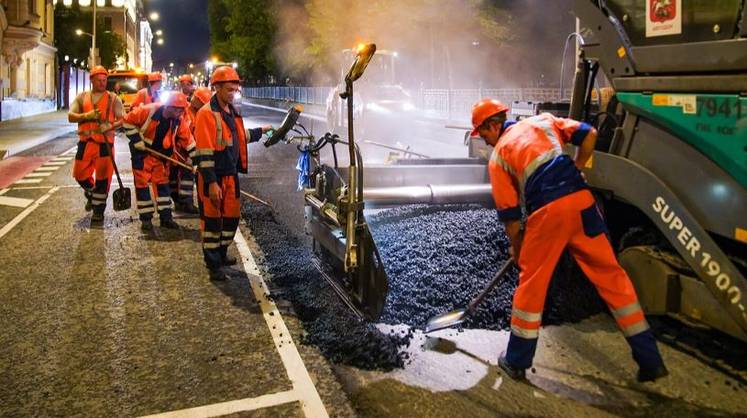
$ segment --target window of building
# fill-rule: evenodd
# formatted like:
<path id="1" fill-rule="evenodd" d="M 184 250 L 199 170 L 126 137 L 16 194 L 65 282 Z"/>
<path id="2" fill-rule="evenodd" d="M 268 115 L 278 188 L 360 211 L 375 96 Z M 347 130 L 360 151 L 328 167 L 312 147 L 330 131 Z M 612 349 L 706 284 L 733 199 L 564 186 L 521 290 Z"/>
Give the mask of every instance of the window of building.
<path id="1" fill-rule="evenodd" d="M 108 16 L 106 17 L 104 17 L 104 30 L 107 31 L 111 31 L 112 29 L 112 17 Z"/>

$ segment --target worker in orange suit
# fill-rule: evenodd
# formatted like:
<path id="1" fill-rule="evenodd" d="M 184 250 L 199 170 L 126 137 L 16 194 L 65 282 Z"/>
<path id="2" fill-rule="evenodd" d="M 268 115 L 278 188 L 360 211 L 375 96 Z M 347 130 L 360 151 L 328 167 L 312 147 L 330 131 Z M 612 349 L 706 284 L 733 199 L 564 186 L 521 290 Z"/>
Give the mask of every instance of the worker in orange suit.
<path id="1" fill-rule="evenodd" d="M 499 366 L 512 378 L 523 379 L 534 358 L 545 299 L 550 280 L 561 253 L 566 247 L 607 304 L 631 348 L 633 358 L 639 366 L 638 381 L 653 381 L 668 374 L 629 277 L 618 263 L 606 233 L 606 225 L 580 170 L 590 158 L 596 144 L 596 130 L 585 123 L 558 117 L 545 113 L 516 122 L 506 122 L 507 107 L 497 100 L 485 99 L 475 104 L 472 113 L 473 136 L 478 135 L 494 148 L 488 167 L 495 203 L 511 243 L 511 252 L 520 270 L 518 286 L 514 294 L 511 321 L 511 332 L 506 353 L 498 358 Z M 574 160 L 562 148 L 567 144 L 575 145 L 579 148 Z M 521 221 L 523 216 L 527 216 L 523 231 Z"/>
<path id="2" fill-rule="evenodd" d="M 199 213 L 198 209 L 194 206 L 194 187 L 195 177 L 192 171 L 172 163 L 170 170 L 169 179 L 172 198 L 176 211 L 188 214 L 195 214 Z M 190 126 L 194 135 L 195 122 L 197 111 L 204 105 L 209 102 L 213 92 L 207 87 L 201 87 L 195 90 L 190 102 L 190 104 L 183 116 L 190 121 Z M 183 149 L 177 142 L 177 147 L 175 151 L 175 156 L 182 161 L 191 165 L 194 158 L 195 150 L 194 146 L 189 149 Z"/>
<path id="3" fill-rule="evenodd" d="M 136 96 L 131 105 L 131 110 L 142 105 L 147 104 L 154 103 L 159 101 L 159 92 L 163 78 L 160 72 L 148 73 L 148 87 L 142 89 L 137 92 Z"/>
<path id="4" fill-rule="evenodd" d="M 78 134 L 79 138 L 78 147 L 73 168 L 73 176 L 83 189 L 86 200 L 85 211 L 93 211 L 91 218 L 91 224 L 99 224 L 103 223 L 107 199 L 112 177 L 113 169 L 112 158 L 115 130 L 122 125 L 122 120 L 124 116 L 124 107 L 120 99 L 113 93 L 106 91 L 108 72 L 103 66 L 95 66 L 90 73 L 90 79 L 93 89 L 82 93 L 76 97 L 71 105 L 68 115 L 69 122 L 78 124 Z"/>
<path id="5" fill-rule="evenodd" d="M 233 239 L 239 223 L 240 209 L 240 195 L 238 173 L 246 173 L 248 165 L 247 154 L 247 142 L 254 142 L 273 127 L 265 126 L 245 131 L 242 117 L 233 105 L 234 99 L 240 88 L 239 74 L 231 67 L 225 66 L 216 69 L 211 76 L 211 84 L 216 91 L 208 103 L 198 110 L 195 123 L 195 137 L 197 145 L 196 157 L 198 162 L 198 196 L 200 211 L 203 255 L 211 280 L 222 281 L 228 278 L 226 267 L 236 263 L 235 258 L 229 256 L 227 251 Z"/>
<path id="6" fill-rule="evenodd" d="M 194 79 L 191 74 L 183 74 L 178 78 L 180 91 L 187 96 L 188 100 L 191 101 L 193 94 L 195 90 Z"/>
<path id="7" fill-rule="evenodd" d="M 177 142 L 181 143 L 184 148 L 193 146 L 194 141 L 188 121 L 183 115 L 188 103 L 183 93 L 173 92 L 166 97 L 163 104 L 155 103 L 141 106 L 128 113 L 125 117 L 123 126 L 130 141 L 131 160 L 135 183 L 137 205 L 142 230 L 149 231 L 153 229 L 152 220 L 155 210 L 159 213 L 161 227 L 169 229 L 178 229 L 179 225 L 172 218 L 170 190 L 168 178 L 169 172 L 169 161 L 152 153 L 151 150 L 171 158 Z M 151 184 L 156 188 L 156 197 L 151 197 Z"/>

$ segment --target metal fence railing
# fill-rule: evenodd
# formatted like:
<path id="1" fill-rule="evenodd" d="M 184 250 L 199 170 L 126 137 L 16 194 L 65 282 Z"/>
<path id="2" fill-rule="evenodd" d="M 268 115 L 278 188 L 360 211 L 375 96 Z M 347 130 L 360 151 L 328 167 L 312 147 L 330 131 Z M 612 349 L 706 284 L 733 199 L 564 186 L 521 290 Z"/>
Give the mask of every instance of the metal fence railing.
<path id="1" fill-rule="evenodd" d="M 473 105 L 477 100 L 486 97 L 496 98 L 508 104 L 517 101 L 530 101 L 535 102 L 556 101 L 561 99 L 560 89 L 554 88 L 506 88 L 504 89 L 422 89 L 416 92 L 413 98 L 420 109 L 436 117 L 452 120 L 457 119 L 468 119 Z M 306 104 L 325 105 L 332 87 L 291 87 L 270 86 L 266 87 L 260 87 L 244 88 L 243 95 L 248 98 L 283 100 Z M 564 98 L 570 97 L 571 89 L 565 89 Z"/>
<path id="2" fill-rule="evenodd" d="M 327 97 L 332 87 L 295 87 L 273 86 L 267 87 L 252 87 L 243 89 L 243 95 L 248 98 L 267 99 L 289 101 L 297 103 L 308 104 L 325 105 Z"/>

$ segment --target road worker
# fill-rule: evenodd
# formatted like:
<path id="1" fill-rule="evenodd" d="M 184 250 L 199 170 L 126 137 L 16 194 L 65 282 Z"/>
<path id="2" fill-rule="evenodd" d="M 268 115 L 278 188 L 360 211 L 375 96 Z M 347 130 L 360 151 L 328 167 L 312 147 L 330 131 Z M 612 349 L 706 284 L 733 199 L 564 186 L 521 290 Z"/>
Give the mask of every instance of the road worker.
<path id="1" fill-rule="evenodd" d="M 608 238 L 604 220 L 580 171 L 592 154 L 596 141 L 596 130 L 585 123 L 558 117 L 545 113 L 516 122 L 506 122 L 507 107 L 497 100 L 485 99 L 475 104 L 472 113 L 473 136 L 478 135 L 494 148 L 488 167 L 495 203 L 511 244 L 511 252 L 519 268 L 519 284 L 513 298 L 510 337 L 506 353 L 498 358 L 499 366 L 513 379 L 523 378 L 534 357 L 545 299 L 550 280 L 561 253 L 567 248 L 608 306 L 631 347 L 633 358 L 639 366 L 638 381 L 653 381 L 668 374 L 642 310 L 630 279 L 618 263 Z M 575 160 L 563 153 L 562 147 L 569 143 L 579 147 Z M 522 231 L 521 219 L 527 217 Z"/>
<path id="2" fill-rule="evenodd" d="M 124 128 L 129 139 L 138 210 L 142 230 L 149 231 L 153 229 L 152 221 L 153 213 L 158 210 L 161 228 L 178 229 L 179 225 L 172 219 L 170 190 L 168 178 L 169 172 L 169 162 L 164 158 L 153 153 L 153 151 L 172 158 L 175 145 L 179 141 L 184 149 L 188 149 L 195 146 L 188 120 L 183 115 L 188 104 L 186 97 L 182 93 L 174 92 L 165 97 L 164 103 L 153 103 L 141 106 L 129 112 L 124 118 Z M 151 196 L 151 183 L 156 191 L 155 201 Z"/>
<path id="3" fill-rule="evenodd" d="M 115 130 L 122 125 L 122 120 L 124 116 L 124 106 L 120 99 L 113 93 L 106 91 L 108 72 L 103 66 L 95 66 L 90 73 L 92 89 L 78 95 L 71 105 L 68 115 L 69 122 L 78 124 L 78 134 L 79 138 L 78 147 L 73 168 L 73 176 L 84 190 L 84 194 L 87 200 L 85 207 L 86 211 L 93 211 L 91 218 L 91 224 L 99 224 L 103 223 L 108 193 L 111 182 L 113 170 L 113 149 Z"/>
<path id="4" fill-rule="evenodd" d="M 187 96 L 188 100 L 191 101 L 195 88 L 193 76 L 190 74 L 184 74 L 179 77 L 178 82 L 179 80 L 180 91 Z"/>
<path id="5" fill-rule="evenodd" d="M 195 137 L 197 145 L 196 157 L 198 162 L 198 182 L 197 186 L 200 210 L 203 255 L 212 280 L 220 281 L 228 279 L 226 266 L 235 264 L 236 260 L 228 255 L 227 250 L 233 240 L 239 222 L 240 210 L 240 197 L 238 173 L 247 173 L 247 142 L 254 142 L 273 127 L 265 126 L 245 131 L 242 117 L 233 105 L 233 100 L 240 87 L 240 80 L 237 72 L 231 66 L 224 66 L 216 69 L 211 76 L 211 84 L 215 92 L 208 104 L 199 109 L 196 116 Z"/>
<path id="6" fill-rule="evenodd" d="M 172 164 L 170 169 L 169 178 L 172 198 L 175 204 L 175 211 L 189 214 L 197 214 L 198 210 L 194 205 L 194 185 L 195 177 L 192 171 L 176 164 Z M 197 112 L 204 104 L 208 103 L 212 95 L 212 91 L 206 87 L 201 87 L 195 90 L 189 106 L 184 114 L 185 118 L 189 119 L 192 132 L 194 134 L 195 121 Z M 178 142 L 175 152 L 175 156 L 184 162 L 191 165 L 194 157 L 195 148 L 187 149 L 182 149 Z"/>
<path id="7" fill-rule="evenodd" d="M 159 72 L 149 73 L 147 77 L 149 86 L 138 91 L 135 98 L 132 103 L 131 108 L 132 109 L 142 105 L 157 102 L 159 101 L 159 92 L 162 81 L 162 74 Z"/>

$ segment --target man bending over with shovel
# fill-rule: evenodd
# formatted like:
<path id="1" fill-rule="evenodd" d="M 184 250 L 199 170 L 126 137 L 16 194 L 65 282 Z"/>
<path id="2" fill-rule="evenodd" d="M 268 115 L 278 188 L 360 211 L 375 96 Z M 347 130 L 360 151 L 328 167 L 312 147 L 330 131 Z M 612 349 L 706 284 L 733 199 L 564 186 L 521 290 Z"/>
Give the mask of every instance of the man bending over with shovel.
<path id="1" fill-rule="evenodd" d="M 168 95 L 162 103 L 152 103 L 134 109 L 124 117 L 124 127 L 129 138 L 133 173 L 135 182 L 137 207 L 142 231 L 149 231 L 153 229 L 152 220 L 154 211 L 158 210 L 161 228 L 178 229 L 179 225 L 173 220 L 172 215 L 169 181 L 169 165 L 176 142 L 180 141 L 185 149 L 195 147 L 188 120 L 182 117 L 188 104 L 185 94 L 176 92 Z M 154 185 L 156 190 L 155 202 L 151 195 L 150 184 Z"/>
<path id="2" fill-rule="evenodd" d="M 606 302 L 632 350 L 632 357 L 639 365 L 638 381 L 653 381 L 668 374 L 628 276 L 618 263 L 606 233 L 606 226 L 580 170 L 587 162 L 595 147 L 596 131 L 589 125 L 569 119 L 559 118 L 547 113 L 528 118 L 516 123 L 506 122 L 507 107 L 497 100 L 485 99 L 474 105 L 472 113 L 473 136 L 478 135 L 494 148 L 488 168 L 499 218 L 503 222 L 512 247 L 512 255 L 520 269 L 519 284 L 514 294 L 511 319 L 511 332 L 506 353 L 498 358 L 498 364 L 506 374 L 515 379 L 524 378 L 526 369 L 530 367 L 535 353 L 546 294 L 557 261 L 566 247 Z M 580 147 L 575 160 L 563 153 L 562 146 L 569 143 Z M 523 233 L 521 229 L 522 211 L 527 217 Z"/>

